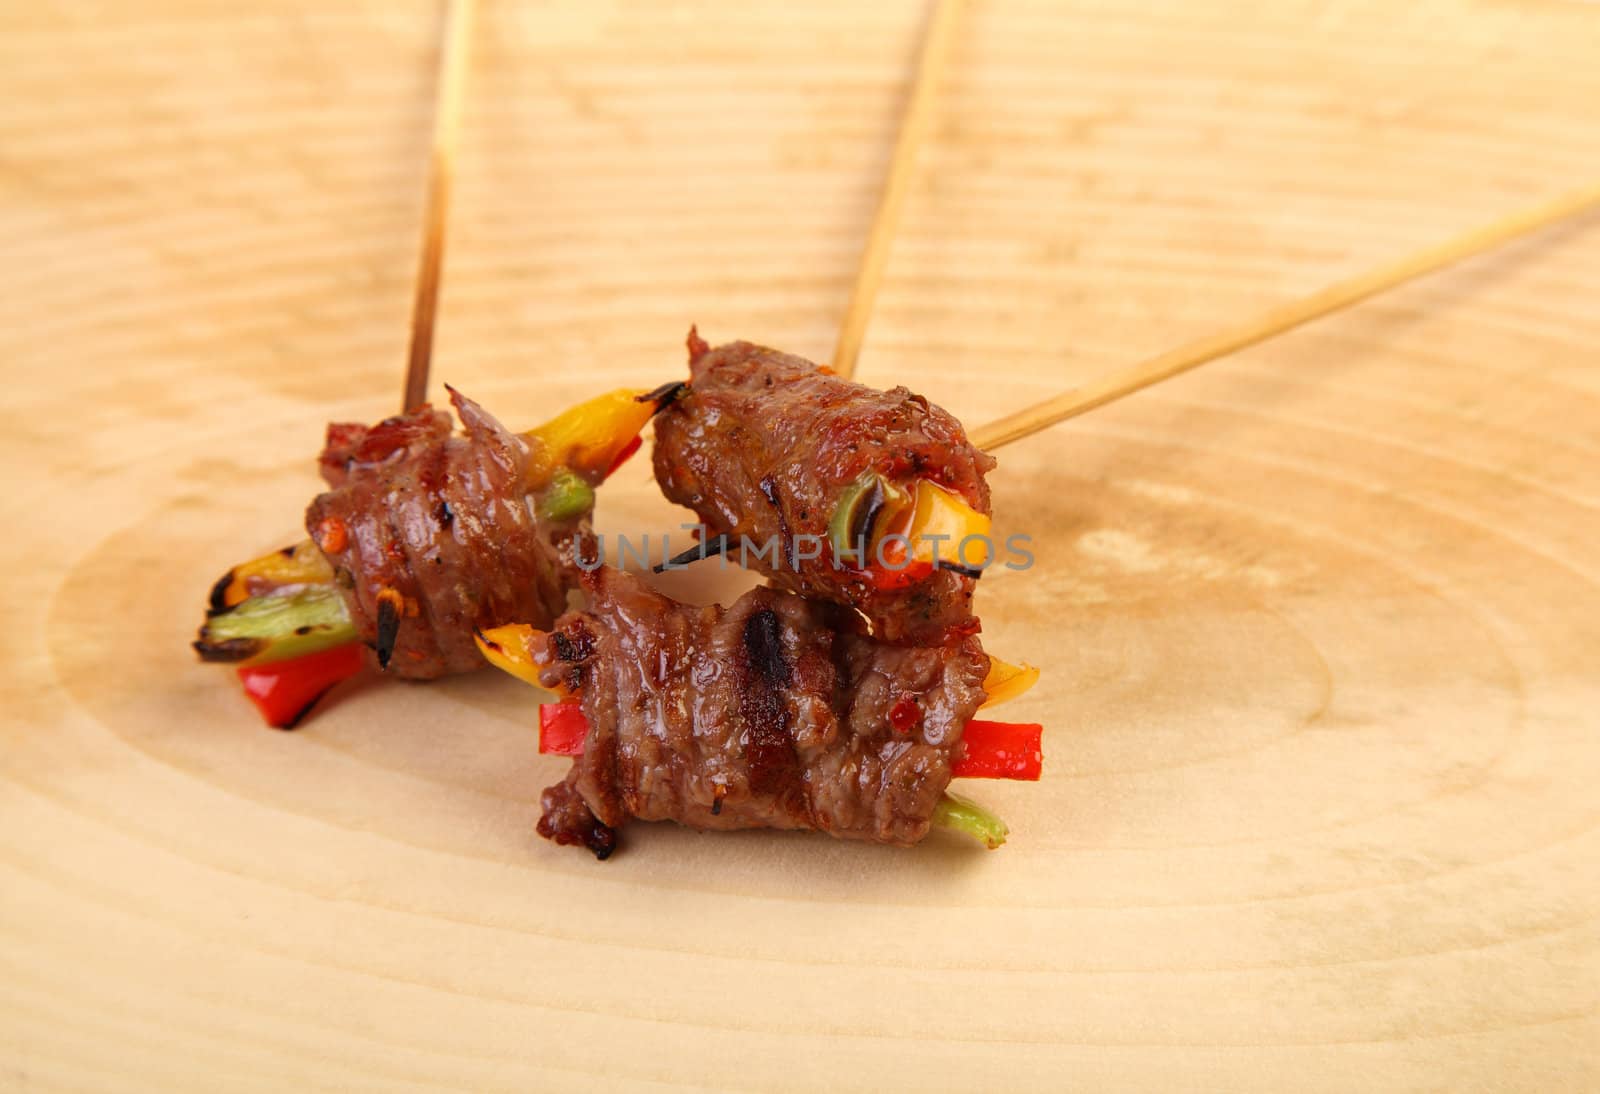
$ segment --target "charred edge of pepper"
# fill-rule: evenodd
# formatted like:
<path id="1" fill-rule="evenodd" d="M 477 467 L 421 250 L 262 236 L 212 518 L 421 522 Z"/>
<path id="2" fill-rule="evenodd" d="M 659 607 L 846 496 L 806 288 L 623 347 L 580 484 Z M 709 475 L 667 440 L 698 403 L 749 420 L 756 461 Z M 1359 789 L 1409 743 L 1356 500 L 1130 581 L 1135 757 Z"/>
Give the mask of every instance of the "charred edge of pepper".
<path id="1" fill-rule="evenodd" d="M 681 397 L 689 390 L 689 384 L 684 381 L 673 381 L 661 385 L 651 391 L 636 397 L 636 402 L 654 404 L 653 413 L 659 413 Z"/>
<path id="2" fill-rule="evenodd" d="M 220 613 L 228 608 L 226 601 L 226 591 L 233 581 L 235 576 L 235 569 L 230 569 L 213 584 L 209 596 L 209 612 L 213 614 Z"/>
<path id="3" fill-rule="evenodd" d="M 849 528 L 849 543 L 854 544 L 864 544 L 869 541 L 871 532 L 888 501 L 882 478 L 874 478 L 871 488 L 854 515 Z"/>
<path id="4" fill-rule="evenodd" d="M 711 815 L 716 816 L 720 816 L 723 806 L 724 800 L 727 795 L 727 786 L 718 783 L 713 789 L 713 800 L 710 810 Z"/>
<path id="5" fill-rule="evenodd" d="M 938 569 L 950 571 L 964 577 L 976 580 L 983 576 L 983 569 L 965 566 L 948 560 L 938 560 L 935 565 Z"/>
<path id="6" fill-rule="evenodd" d="M 473 629 L 473 634 L 476 641 L 488 649 L 496 653 L 503 652 L 503 646 L 499 643 L 489 638 L 481 628 L 475 626 Z"/>
<path id="7" fill-rule="evenodd" d="M 230 663 L 245 661 L 261 652 L 267 645 L 266 639 L 243 637 L 214 642 L 207 638 L 203 630 L 200 637 L 191 645 L 203 662 Z"/>
<path id="8" fill-rule="evenodd" d="M 285 731 L 293 731 L 307 717 L 315 706 L 331 691 L 337 686 L 338 680 L 324 688 L 315 695 L 283 724 L 272 725 L 273 728 Z"/>
<path id="9" fill-rule="evenodd" d="M 377 638 L 375 649 L 380 668 L 386 669 L 391 659 L 398 637 L 402 603 L 400 595 L 397 590 L 385 587 L 377 596 Z"/>
<path id="10" fill-rule="evenodd" d="M 652 568 L 652 573 L 661 573 L 669 569 L 684 566 L 690 563 L 722 555 L 730 545 L 729 537 L 725 534 L 720 534 L 714 538 L 704 541 L 692 548 L 688 549 Z"/>

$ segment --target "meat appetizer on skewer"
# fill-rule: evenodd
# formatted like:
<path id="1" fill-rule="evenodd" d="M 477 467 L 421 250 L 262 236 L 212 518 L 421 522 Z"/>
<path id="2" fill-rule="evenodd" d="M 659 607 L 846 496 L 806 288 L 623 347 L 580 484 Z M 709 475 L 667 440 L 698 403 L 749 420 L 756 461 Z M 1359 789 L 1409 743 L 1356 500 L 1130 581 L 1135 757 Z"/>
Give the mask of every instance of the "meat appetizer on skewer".
<path id="1" fill-rule="evenodd" d="M 633 574 L 603 566 L 583 578 L 589 606 L 563 615 L 551 630 L 512 624 L 482 632 L 478 644 L 492 664 L 565 698 L 541 708 L 541 750 L 577 756 L 565 780 L 543 792 L 538 831 L 558 843 L 583 845 L 603 859 L 616 847 L 617 830 L 629 820 L 670 821 L 701 829 L 812 829 L 843 838 L 897 845 L 916 844 L 936 825 L 967 831 L 994 848 L 1005 840 L 1006 825 L 986 809 L 946 793 L 952 777 L 967 775 L 1038 779 L 1040 726 L 972 721 L 979 708 L 1025 691 L 1038 674 L 989 659 L 975 634 L 934 646 L 890 645 L 858 632 L 850 612 L 770 587 L 753 589 L 728 607 L 680 604 L 652 590 Z"/>
<path id="2" fill-rule="evenodd" d="M 679 385 L 650 393 L 620 389 L 580 404 L 530 432 L 514 435 L 469 398 L 450 392 L 465 433 L 453 436 L 450 415 L 426 406 L 373 425 L 330 424 L 319 466 L 330 489 L 313 500 L 304 518 L 310 539 L 232 569 L 215 584 L 195 649 L 204 660 L 236 663 L 247 692 L 272 726 L 291 728 L 330 687 L 369 664 L 393 676 L 422 680 L 482 667 L 473 639 L 474 629 L 512 620 L 549 622 L 559 615 L 575 577 L 573 540 L 588 531 L 597 485 L 639 446 L 639 431 Z"/>
<path id="3" fill-rule="evenodd" d="M 492 628 L 479 635 L 479 649 L 495 665 L 566 698 L 541 707 L 541 749 L 577 757 L 568 779 L 544 792 L 539 832 L 557 842 L 583 844 L 603 859 L 615 848 L 617 829 L 629 819 L 672 820 L 692 827 L 816 829 L 836 836 L 897 845 L 918 843 L 935 824 L 966 830 L 993 847 L 1003 841 L 1006 826 L 985 809 L 945 794 L 956 776 L 1039 777 L 1040 726 L 973 721 L 978 707 L 1027 690 L 1038 672 L 992 660 L 982 650 L 970 598 L 980 570 L 964 563 L 968 540 L 983 540 L 980 564 L 988 562 L 989 495 L 984 476 L 994 461 L 969 443 L 957 419 L 903 388 L 882 392 L 841 379 L 803 359 L 741 341 L 713 350 L 691 330 L 689 383 L 656 418 L 655 471 L 667 496 L 695 507 L 711 536 L 691 557 L 719 548 L 754 562 L 774 582 L 723 608 L 677 604 L 620 570 L 603 567 L 585 576 L 586 609 L 564 615 L 549 632 L 536 623 Z"/>
<path id="4" fill-rule="evenodd" d="M 977 630 L 970 602 L 980 569 L 991 561 L 989 489 L 984 477 L 996 461 L 972 445 L 955 417 L 901 386 L 885 392 L 843 379 L 807 360 L 743 341 L 712 348 L 690 331 L 690 384 L 655 421 L 654 470 L 666 497 L 694 509 L 708 530 L 707 550 L 739 550 L 741 564 L 756 566 L 781 588 L 859 610 L 882 642 L 937 644 Z"/>
<path id="5" fill-rule="evenodd" d="M 1025 689 L 1038 674 L 985 656 L 970 598 L 991 557 L 988 450 L 1600 203 L 1591 189 L 1273 309 L 1259 321 L 1187 345 L 988 425 L 969 438 L 955 418 L 901 387 L 885 393 L 849 383 L 899 208 L 955 5 L 945 5 L 931 31 L 831 370 L 746 342 L 713 349 L 691 331 L 688 393 L 658 423 L 654 470 L 665 495 L 694 509 L 710 533 L 691 558 L 734 545 L 774 582 L 725 608 L 678 605 L 617 570 L 583 576 L 592 603 L 556 618 L 583 565 L 573 554 L 586 535 L 597 483 L 638 444 L 638 429 L 685 384 L 644 399 L 616 392 L 519 438 L 452 391 L 467 435 L 453 439 L 448 416 L 423 408 L 373 426 L 332 426 L 322 464 L 330 488 L 306 514 L 312 539 L 233 569 L 217 584 L 197 648 L 205 659 L 237 662 L 246 686 L 273 725 L 292 726 L 325 689 L 370 661 L 397 676 L 424 679 L 477 667 L 481 655 L 518 676 L 566 695 L 541 708 L 541 750 L 576 756 L 570 776 L 544 793 L 541 833 L 609 855 L 627 819 L 672 820 L 700 828 L 804 828 L 893 845 L 916 843 L 935 825 L 961 829 L 997 846 L 1006 828 L 992 813 L 945 793 L 956 776 L 1039 777 L 1039 727 L 973 720 L 977 708 Z M 457 9 L 443 61 L 405 408 L 425 395 L 468 19 Z M 984 543 L 977 562 L 963 548 L 974 538 Z"/>

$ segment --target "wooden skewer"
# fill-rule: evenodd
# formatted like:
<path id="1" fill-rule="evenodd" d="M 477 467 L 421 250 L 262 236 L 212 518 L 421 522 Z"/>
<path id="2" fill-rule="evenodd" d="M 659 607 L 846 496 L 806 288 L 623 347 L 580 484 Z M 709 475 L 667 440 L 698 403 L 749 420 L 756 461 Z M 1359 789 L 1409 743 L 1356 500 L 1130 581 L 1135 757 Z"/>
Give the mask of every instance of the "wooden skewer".
<path id="1" fill-rule="evenodd" d="M 857 275 L 832 362 L 833 371 L 846 379 L 853 375 L 911 177 L 918 148 L 930 123 L 931 108 L 940 72 L 948 56 L 961 5 L 960 0 L 937 0 L 921 48 L 913 88 L 900 124 L 897 140 L 874 220 L 860 260 Z"/>
<path id="2" fill-rule="evenodd" d="M 426 401 L 452 177 L 453 156 L 464 88 L 475 0 L 451 0 L 441 53 L 428 179 L 428 187 L 422 244 L 412 316 L 411 337 L 402 411 L 415 409 Z"/>
<path id="3" fill-rule="evenodd" d="M 1600 207 L 1600 185 L 1569 194 L 1498 221 L 1271 310 L 1248 323 L 1190 343 L 1058 395 L 1046 401 L 978 427 L 969 435 L 976 446 L 986 451 L 1007 444 L 1199 366 L 1365 300 L 1377 294 L 1570 217 Z"/>

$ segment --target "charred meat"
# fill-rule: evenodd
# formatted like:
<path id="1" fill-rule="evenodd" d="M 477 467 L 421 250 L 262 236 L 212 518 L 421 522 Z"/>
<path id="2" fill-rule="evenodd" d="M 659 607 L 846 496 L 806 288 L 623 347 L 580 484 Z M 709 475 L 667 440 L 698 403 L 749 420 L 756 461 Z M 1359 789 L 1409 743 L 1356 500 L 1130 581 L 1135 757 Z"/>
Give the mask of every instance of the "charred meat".
<path id="1" fill-rule="evenodd" d="M 557 842 L 584 845 L 603 858 L 616 844 L 616 830 L 631 819 L 668 820 L 703 829 L 767 828 L 816 830 L 844 838 L 907 846 L 926 836 L 960 753 L 963 728 L 986 697 L 983 685 L 990 663 L 975 636 L 938 647 L 894 646 L 837 627 L 838 608 L 770 588 L 753 589 L 728 608 L 685 606 L 652 591 L 633 575 L 605 567 L 585 577 L 589 608 L 562 615 L 537 655 L 543 685 L 578 695 L 589 729 L 584 749 L 565 781 L 544 791 L 539 832 Z"/>

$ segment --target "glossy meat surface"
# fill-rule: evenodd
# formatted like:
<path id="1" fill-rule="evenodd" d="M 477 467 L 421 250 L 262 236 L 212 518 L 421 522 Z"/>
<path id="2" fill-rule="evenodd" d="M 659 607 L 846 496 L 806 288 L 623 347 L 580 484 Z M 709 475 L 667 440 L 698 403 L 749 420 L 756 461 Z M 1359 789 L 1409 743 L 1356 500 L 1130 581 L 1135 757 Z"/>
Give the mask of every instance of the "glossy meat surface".
<path id="1" fill-rule="evenodd" d="M 580 528 L 576 523 L 547 527 L 538 520 L 521 486 L 527 446 L 469 398 L 451 393 L 466 433 L 453 437 L 449 415 L 426 407 L 372 426 L 332 423 L 320 464 L 331 489 L 314 499 L 306 514 L 306 529 L 327 555 L 363 642 L 376 648 L 385 610 L 399 626 L 386 671 L 404 678 L 424 679 L 476 669 L 484 664 L 473 643 L 473 630 L 513 620 L 546 625 L 563 609 L 568 578 L 561 548 Z"/>
<path id="2" fill-rule="evenodd" d="M 985 474 L 995 466 L 993 458 L 973 447 L 955 417 L 902 387 L 881 391 L 838 378 L 807 360 L 743 341 L 711 349 L 691 337 L 691 386 L 655 420 L 654 470 L 666 497 L 693 509 L 712 532 L 742 537 L 756 546 L 739 557 L 788 590 L 855 608 L 867 618 L 875 636 L 889 642 L 933 644 L 976 630 L 971 604 L 975 579 L 948 569 L 935 570 L 904 588 L 882 588 L 856 568 L 840 564 L 829 547 L 793 549 L 796 544 L 824 545 L 836 505 L 865 471 L 907 486 L 926 478 L 956 494 L 984 515 L 991 512 Z"/>
<path id="3" fill-rule="evenodd" d="M 559 842 L 582 844 L 604 857 L 615 844 L 615 830 L 631 819 L 668 820 L 704 829 L 769 828 L 819 830 L 838 837 L 901 845 L 916 843 L 928 832 L 935 806 L 949 783 L 964 726 L 983 701 L 988 660 L 975 636 L 938 648 L 894 646 L 834 628 L 834 609 L 769 587 L 750 591 L 728 608 L 686 606 L 658 594 L 633 575 L 606 567 L 585 578 L 590 607 L 562 616 L 540 656 L 545 683 L 577 690 L 590 728 L 584 751 L 565 780 L 544 793 L 540 833 Z"/>

